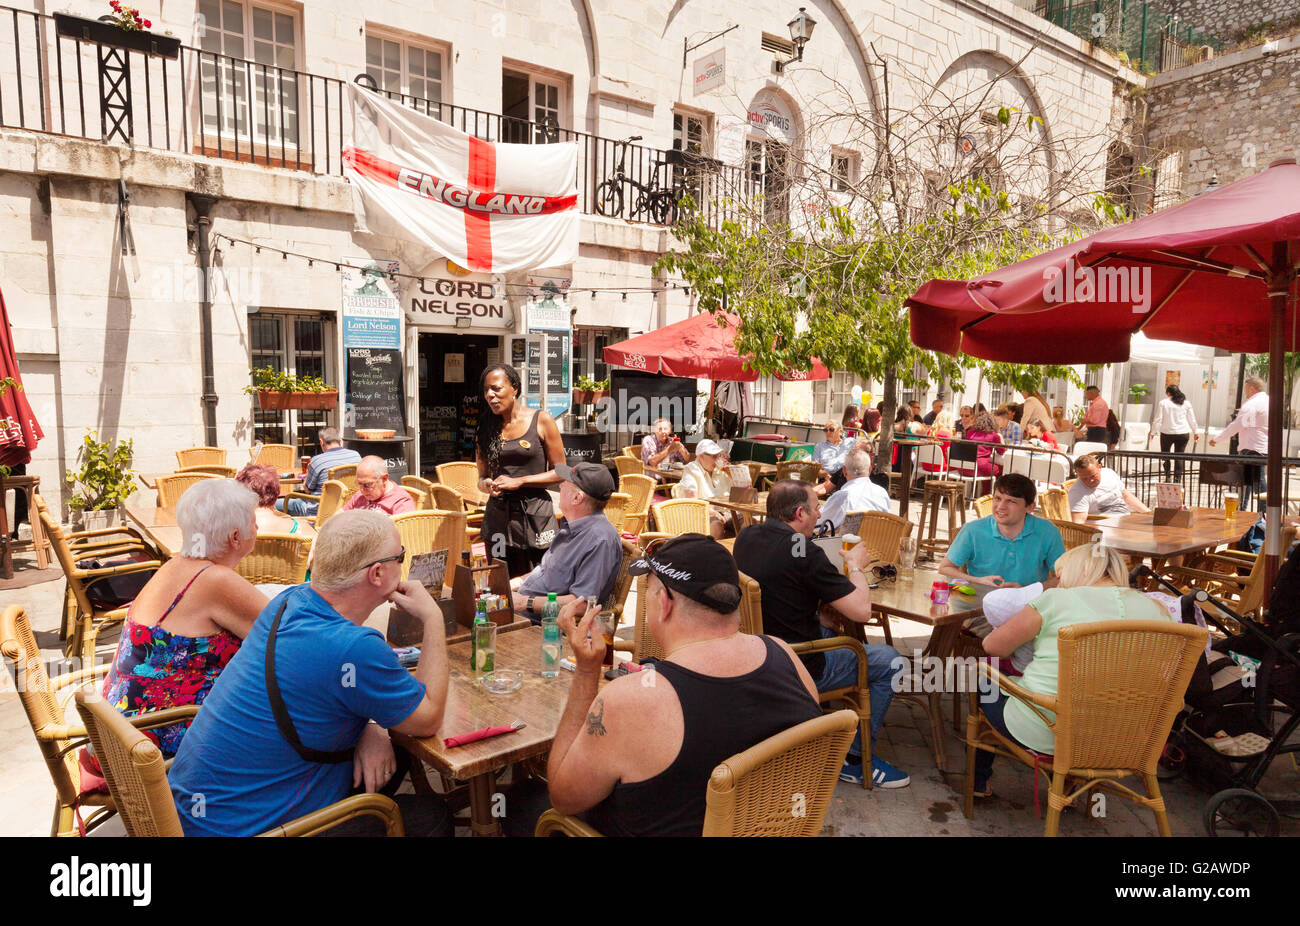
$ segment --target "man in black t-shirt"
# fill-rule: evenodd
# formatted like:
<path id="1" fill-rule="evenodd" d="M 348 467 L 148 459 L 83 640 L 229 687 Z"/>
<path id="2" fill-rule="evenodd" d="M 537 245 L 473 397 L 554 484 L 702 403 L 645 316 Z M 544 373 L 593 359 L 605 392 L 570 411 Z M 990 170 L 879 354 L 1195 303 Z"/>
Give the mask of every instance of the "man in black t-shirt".
<path id="1" fill-rule="evenodd" d="M 810 486 L 795 480 L 783 480 L 774 485 L 767 498 L 767 519 L 742 531 L 735 543 L 734 556 L 739 569 L 761 584 L 764 632 L 795 644 L 833 635 L 820 622 L 820 605 L 827 604 L 852 621 L 865 622 L 872 616 L 869 577 L 870 553 L 862 543 L 844 555 L 850 574 L 846 578 L 831 563 L 824 551 L 810 539 L 820 516 L 820 502 Z M 895 677 L 902 671 L 902 660 L 892 645 L 872 644 L 866 645 L 873 743 L 893 697 Z M 857 657 L 852 651 L 840 649 L 801 657 L 821 692 L 849 685 L 857 678 Z M 872 780 L 875 787 L 896 788 L 910 784 L 909 776 L 873 754 Z M 840 779 L 861 782 L 862 771 L 860 739 L 856 737 Z"/>

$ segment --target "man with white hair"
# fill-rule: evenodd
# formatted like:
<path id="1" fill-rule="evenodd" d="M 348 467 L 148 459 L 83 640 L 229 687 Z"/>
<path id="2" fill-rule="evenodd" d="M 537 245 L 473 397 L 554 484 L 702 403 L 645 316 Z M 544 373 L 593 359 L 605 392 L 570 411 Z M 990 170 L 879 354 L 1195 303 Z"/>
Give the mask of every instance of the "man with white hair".
<path id="1" fill-rule="evenodd" d="M 1244 387 L 1246 398 L 1234 419 L 1214 438 L 1209 441 L 1211 447 L 1238 434 L 1238 448 L 1241 455 L 1265 458 L 1268 453 L 1268 433 L 1269 397 L 1266 392 L 1266 384 L 1262 376 L 1252 375 L 1245 380 Z M 1265 489 L 1263 464 L 1247 466 L 1247 473 L 1240 500 L 1243 508 L 1250 506 L 1252 490 L 1263 500 Z"/>
<path id="2" fill-rule="evenodd" d="M 839 529 L 849 511 L 876 511 L 891 513 L 891 502 L 887 490 L 870 479 L 872 463 L 870 454 L 864 449 L 854 447 L 844 458 L 843 469 L 847 480 L 843 487 L 828 498 L 822 508 L 822 524 L 829 520 L 835 529 Z"/>
<path id="3" fill-rule="evenodd" d="M 714 498 L 729 498 L 732 485 L 730 474 L 722 462 L 726 458 L 722 447 L 713 440 L 703 439 L 696 447 L 696 459 L 684 466 L 680 481 L 673 488 L 672 493 L 675 498 L 695 498 L 707 500 Z M 716 540 L 723 536 L 728 519 L 719 509 L 709 506 L 710 532 Z"/>
<path id="4" fill-rule="evenodd" d="M 442 612 L 418 581 L 399 581 L 406 552 L 391 520 L 380 512 L 342 512 L 329 519 L 315 540 L 311 583 L 284 590 L 264 609 L 241 648 L 218 679 L 183 742 L 168 776 L 185 835 L 255 835 L 337 802 L 358 786 L 369 792 L 396 787 L 401 778 L 388 729 L 415 737 L 433 736 L 440 727 L 447 698 L 448 669 Z M 422 621 L 424 632 L 419 661 L 413 674 L 401 666 L 379 630 L 362 626 L 373 610 L 388 601 Z M 450 817 L 440 799 L 419 795 L 395 794 L 408 835 L 451 835 Z M 381 826 L 374 817 L 361 817 L 331 832 L 361 835 Z"/>
<path id="5" fill-rule="evenodd" d="M 416 505 L 407 490 L 390 482 L 386 462 L 378 456 L 366 456 L 357 466 L 357 491 L 344 507 L 344 510 L 378 510 L 390 516 L 416 511 Z"/>

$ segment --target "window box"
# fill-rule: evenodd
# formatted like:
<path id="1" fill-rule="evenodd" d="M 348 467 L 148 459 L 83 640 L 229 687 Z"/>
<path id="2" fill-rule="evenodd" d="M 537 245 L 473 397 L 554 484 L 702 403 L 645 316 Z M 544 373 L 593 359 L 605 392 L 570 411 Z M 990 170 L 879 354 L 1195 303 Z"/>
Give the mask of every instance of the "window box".
<path id="1" fill-rule="evenodd" d="M 89 19 L 65 13 L 53 13 L 57 35 L 141 52 L 167 58 L 175 59 L 179 56 L 180 38 L 160 35 L 148 31 L 123 29 L 113 23 Z"/>
<path id="2" fill-rule="evenodd" d="M 278 392 L 270 390 L 257 390 L 259 408 L 264 411 L 301 410 L 329 410 L 337 407 L 338 392 L 336 388 L 322 392 Z"/>

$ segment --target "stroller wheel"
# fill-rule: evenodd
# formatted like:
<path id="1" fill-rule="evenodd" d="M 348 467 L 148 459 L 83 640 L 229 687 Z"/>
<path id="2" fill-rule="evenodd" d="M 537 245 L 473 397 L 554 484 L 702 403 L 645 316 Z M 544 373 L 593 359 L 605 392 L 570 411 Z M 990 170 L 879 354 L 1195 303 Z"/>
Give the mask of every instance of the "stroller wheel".
<path id="1" fill-rule="evenodd" d="M 1207 835 L 1226 837 L 1257 836 L 1276 837 L 1280 831 L 1280 819 L 1276 810 L 1269 801 L 1256 792 L 1246 789 L 1235 788 L 1217 792 L 1207 803 L 1202 816 Z"/>

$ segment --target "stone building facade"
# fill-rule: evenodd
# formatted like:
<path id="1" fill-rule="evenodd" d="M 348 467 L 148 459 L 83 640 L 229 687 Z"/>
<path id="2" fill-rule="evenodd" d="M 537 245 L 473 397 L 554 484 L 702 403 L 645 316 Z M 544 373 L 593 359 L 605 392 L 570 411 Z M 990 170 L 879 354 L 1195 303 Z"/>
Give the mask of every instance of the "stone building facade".
<path id="1" fill-rule="evenodd" d="M 583 209 L 578 260 L 570 266 L 482 281 L 504 311 L 458 327 L 454 319 L 414 309 L 419 282 L 403 283 L 406 427 L 415 439 L 395 453 L 411 471 L 431 469 L 435 447 L 419 437 L 433 410 L 461 418 L 449 429 L 463 434 L 464 410 L 445 404 L 474 385 L 474 365 L 510 357 L 511 339 L 526 334 L 529 295 L 544 278 L 569 289 L 574 374 L 599 374 L 599 346 L 682 319 L 692 311 L 691 296 L 650 269 L 671 243 L 666 227 L 596 214 L 589 192 L 611 172 L 617 142 L 634 134 L 652 155 L 690 146 L 760 189 L 783 144 L 800 146 L 804 162 L 825 160 L 849 171 L 874 152 L 838 148 L 833 137 L 802 137 L 837 93 L 880 110 L 882 59 L 896 77 L 891 106 L 904 107 L 935 87 L 968 85 L 982 75 L 1010 73 L 1008 103 L 1041 115 L 1050 138 L 1090 138 L 1103 153 L 1124 111 L 1116 89 L 1140 80 L 1109 55 L 1005 0 L 894 3 L 877 0 L 812 0 L 806 9 L 819 23 L 801 61 L 776 69 L 791 53 L 786 25 L 796 7 L 760 0 L 739 7 L 714 0 L 685 0 L 674 5 L 588 0 L 559 3 L 480 2 L 437 8 L 396 0 L 366 4 L 196 0 L 143 6 L 143 13 L 194 51 L 182 54 L 183 85 L 174 70 L 135 70 L 135 143 L 101 140 L 98 108 L 73 105 L 79 91 L 95 96 L 92 49 L 61 52 L 41 3 L 9 11 L 23 37 L 16 45 L 0 28 L 0 78 L 7 106 L 0 116 L 0 274 L 29 399 L 46 433 L 30 467 L 53 502 L 85 431 L 135 439 L 137 470 L 172 470 L 175 449 L 204 444 L 196 196 L 211 198 L 211 230 L 218 238 L 212 304 L 217 440 L 236 465 L 258 435 L 307 442 L 319 423 L 342 424 L 343 410 L 298 418 L 267 416 L 245 393 L 250 367 L 273 361 L 341 383 L 345 377 L 337 261 L 399 261 L 402 270 L 434 280 L 452 272 L 401 242 L 357 231 L 349 186 L 338 170 L 341 85 L 363 71 L 389 87 L 498 138 L 513 130 L 540 142 L 562 134 L 599 153 L 579 179 Z M 823 415 L 852 384 L 842 377 L 824 387 L 759 385 L 769 414 Z M 713 63 L 718 86 L 696 93 L 694 72 Z M 74 0 L 72 10 L 93 18 L 100 5 Z M 1104 156 L 1097 159 L 1096 189 L 1104 187 Z M 763 112 L 791 123 L 774 131 Z M 457 373 L 468 382 L 448 391 Z"/>

